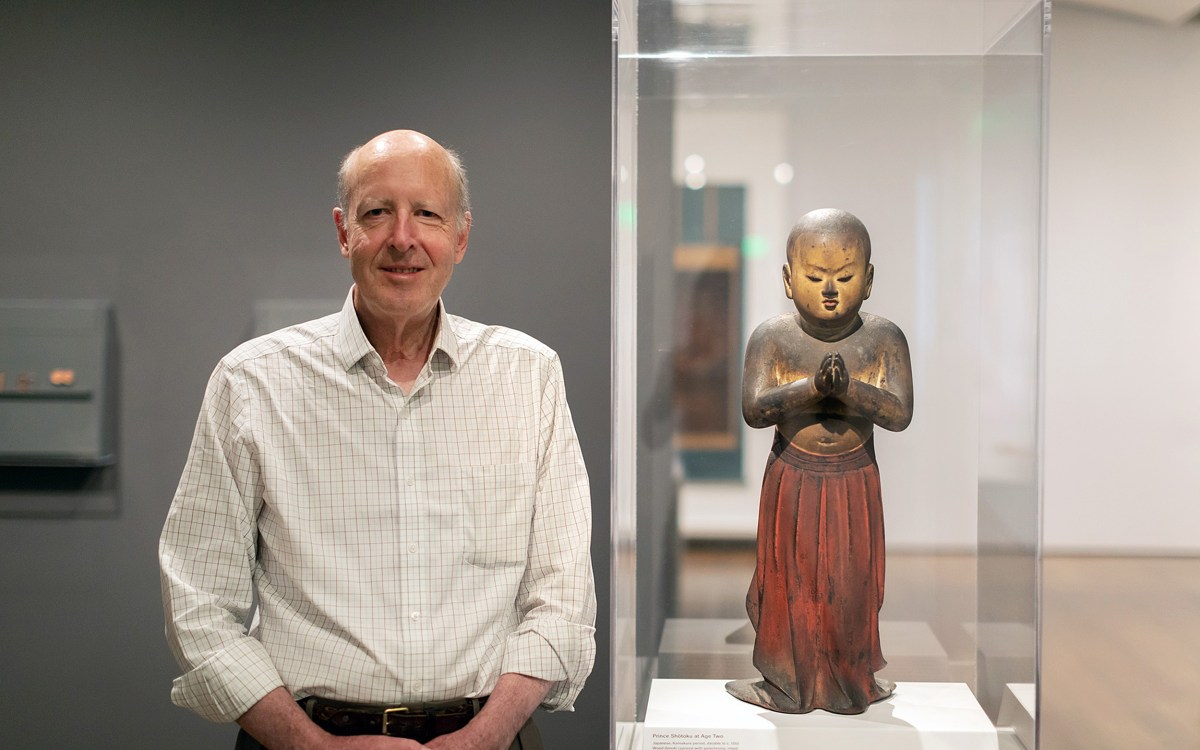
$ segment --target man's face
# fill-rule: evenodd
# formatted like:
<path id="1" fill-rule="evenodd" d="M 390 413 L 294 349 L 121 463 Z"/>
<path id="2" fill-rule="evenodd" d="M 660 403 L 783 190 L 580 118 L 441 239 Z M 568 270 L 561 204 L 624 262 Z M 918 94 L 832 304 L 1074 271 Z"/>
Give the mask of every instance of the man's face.
<path id="1" fill-rule="evenodd" d="M 818 328 L 836 327 L 847 323 L 856 316 L 863 302 L 870 295 L 874 268 L 868 263 L 860 239 L 854 234 L 805 233 L 799 236 L 788 253 L 789 261 L 782 269 L 785 291 L 805 321 Z"/>
<path id="2" fill-rule="evenodd" d="M 456 228 L 457 193 L 446 155 L 434 144 L 413 139 L 395 139 L 366 145 L 358 157 L 351 178 L 345 216 L 340 209 L 333 210 L 342 255 L 349 259 L 356 288 L 356 310 L 370 318 L 396 321 L 417 320 L 430 315 L 465 251 L 471 222 L 468 213 L 461 229 Z"/>

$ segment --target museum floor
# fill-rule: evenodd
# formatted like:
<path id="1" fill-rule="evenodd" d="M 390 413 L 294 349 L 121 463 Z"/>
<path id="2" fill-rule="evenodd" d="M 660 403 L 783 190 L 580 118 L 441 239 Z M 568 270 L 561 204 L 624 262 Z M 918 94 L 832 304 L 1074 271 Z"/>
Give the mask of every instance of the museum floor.
<path id="1" fill-rule="evenodd" d="M 1200 558 L 1050 557 L 1043 564 L 1044 591 L 1041 750 L 1173 750 L 1200 749 Z M 753 569 L 754 551 L 744 546 L 698 545 L 685 550 L 675 616 L 683 618 L 728 618 L 744 616 L 741 600 Z M 888 560 L 888 592 L 903 600 L 903 590 L 934 574 L 943 591 L 962 590 L 961 601 L 973 602 L 973 566 L 956 556 L 892 556 Z"/>

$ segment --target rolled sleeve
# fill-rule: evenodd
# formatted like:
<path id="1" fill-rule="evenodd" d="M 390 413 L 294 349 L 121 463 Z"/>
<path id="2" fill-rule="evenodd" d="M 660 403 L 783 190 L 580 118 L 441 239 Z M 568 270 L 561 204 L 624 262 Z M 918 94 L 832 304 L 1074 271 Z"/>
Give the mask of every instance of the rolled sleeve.
<path id="1" fill-rule="evenodd" d="M 160 538 L 159 558 L 167 641 L 184 673 L 173 682 L 171 701 L 212 721 L 225 722 L 237 719 L 266 694 L 283 683 L 261 643 L 245 632 L 252 601 L 255 534 L 253 522 L 257 484 L 251 451 L 238 436 L 238 425 L 245 415 L 227 371 L 219 366 L 210 380 L 193 439 L 191 451 Z"/>
<path id="2" fill-rule="evenodd" d="M 217 651 L 204 661 L 173 681 L 171 693 L 172 702 L 179 706 L 192 710 L 204 718 L 216 722 L 230 722 L 240 717 L 269 692 L 283 684 L 263 646 L 255 639 L 247 637 L 233 642 L 227 647 Z"/>
<path id="3" fill-rule="evenodd" d="M 539 618 L 534 624 L 527 623 L 509 637 L 502 672 L 516 672 L 552 682 L 542 706 L 551 711 L 570 710 L 592 668 L 595 656 L 594 627 L 569 622 L 555 618 Z"/>
<path id="4" fill-rule="evenodd" d="M 591 504 L 588 477 L 565 396 L 560 363 L 556 357 L 548 362 L 541 403 L 542 448 L 527 568 L 517 602 L 524 619 L 508 639 L 501 671 L 526 674 L 553 682 L 543 704 L 548 710 L 570 710 L 594 664 L 596 600 L 590 553 L 591 529 Z"/>

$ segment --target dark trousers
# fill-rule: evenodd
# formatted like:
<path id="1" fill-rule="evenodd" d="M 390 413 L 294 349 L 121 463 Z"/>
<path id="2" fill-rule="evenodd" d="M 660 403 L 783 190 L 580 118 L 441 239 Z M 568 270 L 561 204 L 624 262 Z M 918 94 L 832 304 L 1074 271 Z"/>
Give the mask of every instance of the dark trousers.
<path id="1" fill-rule="evenodd" d="M 539 732 L 531 717 L 521 729 L 508 750 L 543 750 L 543 745 Z M 269 750 L 264 746 L 243 730 L 240 729 L 235 746 L 235 750 Z"/>

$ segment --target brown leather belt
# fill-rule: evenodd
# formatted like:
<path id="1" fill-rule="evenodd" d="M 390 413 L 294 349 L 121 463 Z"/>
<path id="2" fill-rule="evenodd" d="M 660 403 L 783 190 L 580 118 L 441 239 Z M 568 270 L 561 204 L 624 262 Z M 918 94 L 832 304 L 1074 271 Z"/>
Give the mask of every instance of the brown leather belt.
<path id="1" fill-rule="evenodd" d="M 310 696 L 298 702 L 312 720 L 325 731 L 338 736 L 377 734 L 410 739 L 423 743 L 436 737 L 462 729 L 479 711 L 486 701 L 486 697 L 481 698 L 400 706 L 384 706 L 347 703 Z"/>

